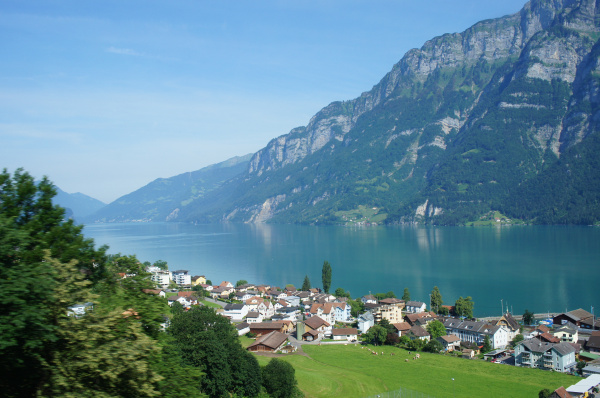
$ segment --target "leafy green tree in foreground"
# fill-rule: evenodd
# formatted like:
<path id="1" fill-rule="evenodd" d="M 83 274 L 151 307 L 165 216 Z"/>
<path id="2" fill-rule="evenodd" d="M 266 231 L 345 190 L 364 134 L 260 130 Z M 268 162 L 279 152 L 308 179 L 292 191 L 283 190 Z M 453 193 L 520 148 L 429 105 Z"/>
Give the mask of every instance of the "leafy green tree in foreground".
<path id="1" fill-rule="evenodd" d="M 310 279 L 309 279 L 308 275 L 306 275 L 303 282 L 301 289 L 303 291 L 307 291 L 311 289 Z"/>
<path id="2" fill-rule="evenodd" d="M 327 261 L 325 261 L 322 268 L 322 281 L 323 289 L 325 293 L 329 293 L 329 290 L 331 286 L 332 276 L 332 269 L 330 263 Z"/>
<path id="3" fill-rule="evenodd" d="M 442 322 L 438 320 L 434 320 L 428 324 L 426 328 L 431 337 L 432 340 L 439 338 L 437 337 L 445 336 L 447 333 L 443 323 Z"/>
<path id="4" fill-rule="evenodd" d="M 199 368 L 204 374 L 201 383 L 203 392 L 211 397 L 227 396 L 229 394 L 236 394 L 251 397 L 255 396 L 260 392 L 261 378 L 260 367 L 255 357 L 243 349 L 239 342 L 236 330 L 226 318 L 216 314 L 212 308 L 203 307 L 194 307 L 189 311 L 175 314 L 168 331 L 174 340 L 174 346 L 178 349 L 185 364 Z"/>
<path id="5" fill-rule="evenodd" d="M 270 397 L 277 398 L 285 398 L 298 397 L 304 395 L 297 389 L 297 381 L 295 377 L 295 371 L 291 364 L 285 361 L 273 357 L 269 362 L 262 370 L 263 384 Z"/>
<path id="6" fill-rule="evenodd" d="M 388 331 L 385 327 L 379 325 L 375 325 L 370 328 L 365 335 L 364 339 L 369 343 L 375 345 L 381 345 L 385 342 L 387 337 Z"/>

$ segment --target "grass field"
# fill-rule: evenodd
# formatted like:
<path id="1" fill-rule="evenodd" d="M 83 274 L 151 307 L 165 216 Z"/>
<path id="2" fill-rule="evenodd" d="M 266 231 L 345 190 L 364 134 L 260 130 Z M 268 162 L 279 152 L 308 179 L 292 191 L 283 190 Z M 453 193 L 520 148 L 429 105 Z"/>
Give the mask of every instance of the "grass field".
<path id="1" fill-rule="evenodd" d="M 280 357 L 294 365 L 300 389 L 305 393 L 306 397 L 364 397 L 387 391 L 392 391 L 403 388 L 425 393 L 433 397 L 470 397 L 474 396 L 489 397 L 537 397 L 540 390 L 546 388 L 553 390 L 561 386 L 569 386 L 579 381 L 577 377 L 535 369 L 528 369 L 434 354 L 420 353 L 421 359 L 413 360 L 407 351 L 393 347 L 375 347 L 378 352 L 384 351 L 384 355 L 373 355 L 367 350 L 354 345 L 325 345 L 321 346 L 305 345 L 302 350 L 310 356 L 292 355 Z M 271 359 L 266 357 L 258 357 L 260 364 L 264 365 Z"/>

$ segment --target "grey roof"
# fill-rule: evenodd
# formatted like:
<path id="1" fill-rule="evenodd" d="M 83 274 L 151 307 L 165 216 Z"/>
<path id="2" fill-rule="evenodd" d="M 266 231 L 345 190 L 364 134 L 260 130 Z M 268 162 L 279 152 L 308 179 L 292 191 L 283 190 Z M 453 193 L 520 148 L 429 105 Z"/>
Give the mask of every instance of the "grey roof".
<path id="1" fill-rule="evenodd" d="M 408 333 L 412 334 L 418 337 L 422 337 L 429 336 L 429 333 L 423 328 L 419 326 L 414 326 L 410 328 Z"/>
<path id="2" fill-rule="evenodd" d="M 537 339 L 529 339 L 519 343 L 523 346 L 529 351 L 532 352 L 542 353 L 547 351 L 551 349 L 553 345 L 552 343 L 546 342 L 542 342 L 541 340 Z"/>
<path id="3" fill-rule="evenodd" d="M 247 318 L 258 318 L 260 314 L 259 312 L 255 311 L 250 311 L 249 313 L 248 311 Z"/>
<path id="4" fill-rule="evenodd" d="M 246 328 L 249 328 L 249 323 L 245 322 L 241 322 L 243 323 L 240 323 L 235 326 L 237 330 L 242 330 Z"/>
<path id="5" fill-rule="evenodd" d="M 406 304 L 406 306 L 417 307 L 421 307 L 425 304 L 424 302 L 416 301 L 407 301 Z"/>
<path id="6" fill-rule="evenodd" d="M 496 326 L 485 322 L 479 321 L 471 321 L 463 320 L 456 318 L 445 318 L 443 321 L 445 327 L 451 329 L 456 329 L 464 331 L 468 331 L 482 334 L 493 335 L 500 329 L 500 326 Z"/>
<path id="7" fill-rule="evenodd" d="M 359 316 L 359 321 L 374 321 L 374 318 L 372 313 L 370 312 L 365 312 Z"/>
<path id="8" fill-rule="evenodd" d="M 226 311 L 229 310 L 241 310 L 244 306 L 244 304 L 226 304 L 224 308 Z"/>

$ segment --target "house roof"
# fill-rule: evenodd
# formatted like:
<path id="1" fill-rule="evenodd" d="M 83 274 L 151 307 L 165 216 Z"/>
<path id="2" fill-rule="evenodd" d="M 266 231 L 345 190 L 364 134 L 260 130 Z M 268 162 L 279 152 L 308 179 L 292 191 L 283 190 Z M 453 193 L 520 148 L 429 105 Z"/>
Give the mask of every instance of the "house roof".
<path id="1" fill-rule="evenodd" d="M 163 291 L 159 289 L 143 289 L 143 292 L 150 294 L 154 294 L 157 295 L 161 293 Z"/>
<path id="2" fill-rule="evenodd" d="M 567 392 L 579 394 L 583 394 L 600 383 L 600 375 L 592 375 L 588 377 L 571 386 L 566 388 Z"/>
<path id="3" fill-rule="evenodd" d="M 377 301 L 374 295 L 366 295 L 362 297 L 362 299 L 367 300 L 373 300 Z"/>
<path id="4" fill-rule="evenodd" d="M 273 331 L 259 338 L 247 348 L 249 349 L 256 346 L 261 345 L 274 350 L 280 347 L 288 338 L 285 334 L 277 331 Z"/>
<path id="5" fill-rule="evenodd" d="M 502 316 L 502 318 L 495 324 L 500 324 L 503 320 L 506 322 L 510 329 L 515 330 L 519 330 L 520 326 L 513 316 L 508 312 Z"/>
<path id="6" fill-rule="evenodd" d="M 584 310 L 580 308 L 581 309 L 574 310 L 567 313 L 569 315 L 570 315 L 575 318 L 579 318 L 576 320 L 581 320 L 593 317 L 593 314 L 589 313 L 589 312 Z"/>
<path id="7" fill-rule="evenodd" d="M 235 326 L 237 330 L 242 330 L 246 328 L 249 328 L 249 323 L 245 322 L 241 322 L 243 323 L 240 323 Z"/>
<path id="8" fill-rule="evenodd" d="M 562 386 L 561 386 L 553 392 L 552 397 L 561 398 L 572 398 L 572 395 L 568 393 L 564 387 Z"/>
<path id="9" fill-rule="evenodd" d="M 429 333 L 423 328 L 419 326 L 414 326 L 410 328 L 408 333 L 411 334 L 412 334 L 417 337 L 424 337 L 429 336 Z"/>
<path id="10" fill-rule="evenodd" d="M 439 338 L 443 340 L 447 343 L 453 343 L 461 340 L 460 339 L 458 336 L 454 335 L 446 335 L 444 336 L 440 336 Z"/>
<path id="11" fill-rule="evenodd" d="M 310 335 L 314 337 L 318 337 L 319 336 L 319 332 L 316 330 L 311 329 L 311 330 L 305 332 L 302 336 Z"/>
<path id="12" fill-rule="evenodd" d="M 365 312 L 359 316 L 359 321 L 361 321 L 362 319 L 363 322 L 368 321 L 374 321 L 374 317 L 372 313 L 370 312 Z"/>
<path id="13" fill-rule="evenodd" d="M 589 338 L 586 344 L 586 348 L 589 349 L 591 348 L 600 349 L 600 336 L 592 334 Z"/>
<path id="14" fill-rule="evenodd" d="M 260 313 L 256 311 L 252 311 L 248 312 L 248 313 L 246 317 L 249 318 L 258 318 L 260 315 Z"/>
<path id="15" fill-rule="evenodd" d="M 227 311 L 231 311 L 240 310 L 244 308 L 245 304 L 233 304 L 229 303 L 231 304 L 226 304 L 224 308 Z"/>
<path id="16" fill-rule="evenodd" d="M 416 301 L 407 301 L 406 304 L 407 308 L 408 306 L 415 307 L 421 307 L 425 305 L 425 303 L 424 302 Z"/>
<path id="17" fill-rule="evenodd" d="M 535 329 L 541 331 L 542 333 L 546 333 L 550 331 L 550 329 L 546 326 L 544 325 L 540 325 Z"/>
<path id="18" fill-rule="evenodd" d="M 317 329 L 322 326 L 328 327 L 331 325 L 330 324 L 321 318 L 317 316 L 313 316 L 305 320 L 305 325 L 308 326 L 313 329 Z"/>
<path id="19" fill-rule="evenodd" d="M 407 322 L 401 322 L 399 323 L 395 323 L 391 324 L 396 328 L 396 330 L 400 332 L 409 330 L 412 326 Z"/>
<path id="20" fill-rule="evenodd" d="M 358 333 L 357 329 L 355 328 L 341 328 L 337 329 L 333 329 L 332 331 L 332 335 L 334 336 L 351 335 L 357 335 Z"/>
<path id="21" fill-rule="evenodd" d="M 541 340 L 546 341 L 553 343 L 557 343 L 560 342 L 560 339 L 554 336 L 549 333 L 545 332 L 538 336 Z"/>
<path id="22" fill-rule="evenodd" d="M 380 303 L 385 304 L 395 304 L 404 303 L 404 301 L 396 298 L 388 298 L 380 300 Z"/>
<path id="23" fill-rule="evenodd" d="M 283 322 L 261 322 L 257 323 L 253 323 L 249 325 L 251 329 L 260 330 L 281 329 L 283 326 Z"/>

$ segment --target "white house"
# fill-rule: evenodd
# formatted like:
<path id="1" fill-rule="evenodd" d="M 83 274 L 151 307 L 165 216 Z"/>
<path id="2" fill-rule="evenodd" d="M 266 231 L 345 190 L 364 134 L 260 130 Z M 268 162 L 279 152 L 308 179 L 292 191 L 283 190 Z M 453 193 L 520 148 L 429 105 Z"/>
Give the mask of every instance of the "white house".
<path id="1" fill-rule="evenodd" d="M 233 321 L 241 321 L 248 313 L 248 307 L 244 304 L 227 304 L 224 308 L 224 315 L 228 317 Z"/>
<path id="2" fill-rule="evenodd" d="M 412 313 L 421 313 L 425 312 L 426 308 L 426 304 L 424 302 L 416 301 L 407 301 L 405 305 L 405 312 Z"/>
<path id="3" fill-rule="evenodd" d="M 339 328 L 337 329 L 332 329 L 332 336 L 333 340 L 337 340 L 356 341 L 358 333 L 357 329 L 353 328 Z"/>
<path id="4" fill-rule="evenodd" d="M 491 325 L 485 322 L 468 321 L 456 318 L 445 318 L 443 322 L 447 332 L 447 334 L 453 334 L 460 338 L 461 341 L 473 343 L 480 345 L 484 343 L 485 336 L 488 336 L 493 349 L 504 349 L 508 343 L 508 333 L 506 329 L 496 325 Z"/>
<path id="5" fill-rule="evenodd" d="M 184 286 L 191 286 L 191 275 L 188 274 L 189 270 L 177 270 L 171 272 L 171 278 L 177 285 Z"/>
<path id="6" fill-rule="evenodd" d="M 367 312 L 363 314 L 361 314 L 358 318 L 358 328 L 361 332 L 362 333 L 366 333 L 374 324 L 374 318 L 372 314 L 373 313 Z"/>
<path id="7" fill-rule="evenodd" d="M 162 270 L 161 268 L 152 266 L 147 268 L 147 271 L 151 273 L 151 280 L 156 283 L 158 288 L 164 289 L 168 287 L 171 279 L 169 270 Z"/>

